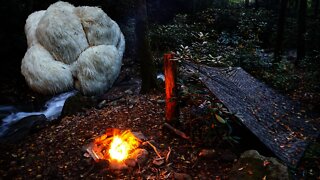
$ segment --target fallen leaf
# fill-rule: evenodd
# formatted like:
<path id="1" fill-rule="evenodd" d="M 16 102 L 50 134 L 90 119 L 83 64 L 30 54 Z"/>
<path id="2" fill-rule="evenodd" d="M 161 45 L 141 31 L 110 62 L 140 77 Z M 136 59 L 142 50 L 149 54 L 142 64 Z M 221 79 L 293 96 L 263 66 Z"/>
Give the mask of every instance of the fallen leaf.
<path id="1" fill-rule="evenodd" d="M 215 115 L 216 118 L 220 123 L 225 124 L 226 122 L 220 115 L 216 114 Z"/>

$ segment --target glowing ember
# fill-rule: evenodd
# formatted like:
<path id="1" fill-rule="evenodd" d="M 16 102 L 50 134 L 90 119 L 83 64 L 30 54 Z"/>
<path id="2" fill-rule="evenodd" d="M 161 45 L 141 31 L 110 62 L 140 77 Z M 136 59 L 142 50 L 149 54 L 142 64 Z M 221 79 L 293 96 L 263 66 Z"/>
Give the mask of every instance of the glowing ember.
<path id="1" fill-rule="evenodd" d="M 108 131 L 103 135 L 95 139 L 94 147 L 93 152 L 94 150 L 94 156 L 96 156 L 96 159 L 100 159 L 113 160 L 120 162 L 121 162 L 129 157 L 130 157 L 130 153 L 139 146 L 139 139 L 134 136 L 129 130 L 125 131 L 122 133 L 117 129 L 113 129 L 113 132 Z"/>

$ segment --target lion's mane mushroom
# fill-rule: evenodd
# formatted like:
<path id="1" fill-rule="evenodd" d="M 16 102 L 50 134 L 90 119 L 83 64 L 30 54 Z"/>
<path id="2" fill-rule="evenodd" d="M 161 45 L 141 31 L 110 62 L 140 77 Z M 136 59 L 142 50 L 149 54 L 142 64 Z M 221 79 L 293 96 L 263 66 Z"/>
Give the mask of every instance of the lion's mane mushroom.
<path id="1" fill-rule="evenodd" d="M 28 49 L 22 61 L 21 67 L 21 71 L 25 78 L 28 85 L 34 90 L 43 94 L 54 94 L 69 90 L 74 88 L 86 95 L 100 94 L 112 86 L 119 74 L 122 62 L 122 59 L 125 48 L 125 39 L 118 25 L 105 13 L 99 7 L 76 7 L 66 2 L 60 1 L 51 5 L 47 10 L 34 12 L 27 18 L 25 28 L 28 45 Z"/>

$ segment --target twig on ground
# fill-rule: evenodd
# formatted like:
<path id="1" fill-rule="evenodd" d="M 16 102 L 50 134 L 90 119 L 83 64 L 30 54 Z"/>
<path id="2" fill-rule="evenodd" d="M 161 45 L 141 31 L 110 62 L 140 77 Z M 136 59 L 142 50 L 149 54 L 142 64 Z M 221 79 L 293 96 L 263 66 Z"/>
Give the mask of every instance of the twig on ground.
<path id="1" fill-rule="evenodd" d="M 157 152 L 157 148 L 152 144 L 148 141 L 146 141 L 153 149 L 159 158 L 162 158 L 158 151 Z"/>
<path id="2" fill-rule="evenodd" d="M 168 163 L 168 160 L 171 152 L 171 148 L 169 146 L 168 150 L 169 148 L 169 151 L 166 156 L 166 160 L 165 158 L 166 163 Z"/>
<path id="3" fill-rule="evenodd" d="M 191 140 L 190 137 L 189 137 L 183 132 L 175 128 L 169 124 L 168 123 L 164 123 L 164 127 L 166 127 L 172 131 L 176 134 L 183 138 L 184 139 L 191 141 L 189 140 Z"/>

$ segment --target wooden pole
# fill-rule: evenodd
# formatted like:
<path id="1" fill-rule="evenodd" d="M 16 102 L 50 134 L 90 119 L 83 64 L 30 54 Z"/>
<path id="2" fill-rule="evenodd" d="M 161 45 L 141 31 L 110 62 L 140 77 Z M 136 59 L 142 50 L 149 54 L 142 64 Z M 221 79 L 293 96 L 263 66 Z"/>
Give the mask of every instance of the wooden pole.
<path id="1" fill-rule="evenodd" d="M 166 101 L 166 107 L 165 116 L 166 122 L 171 123 L 177 120 L 179 115 L 178 111 L 177 96 L 177 88 L 176 84 L 177 76 L 177 62 L 172 60 L 174 55 L 170 53 L 167 54 L 164 54 L 164 61 L 165 81 Z"/>

